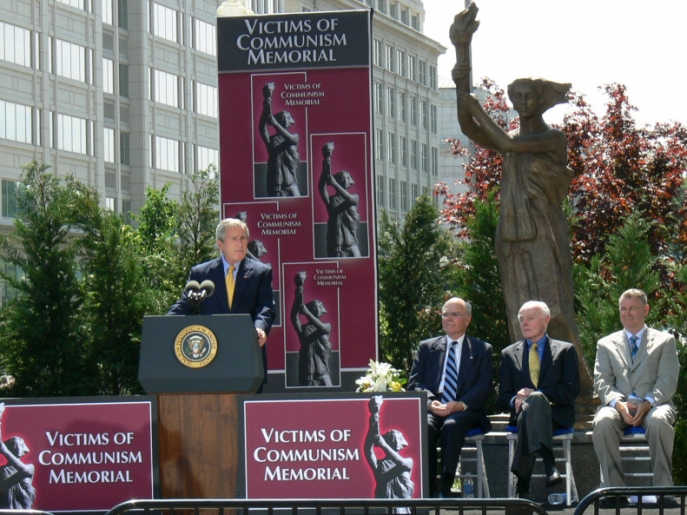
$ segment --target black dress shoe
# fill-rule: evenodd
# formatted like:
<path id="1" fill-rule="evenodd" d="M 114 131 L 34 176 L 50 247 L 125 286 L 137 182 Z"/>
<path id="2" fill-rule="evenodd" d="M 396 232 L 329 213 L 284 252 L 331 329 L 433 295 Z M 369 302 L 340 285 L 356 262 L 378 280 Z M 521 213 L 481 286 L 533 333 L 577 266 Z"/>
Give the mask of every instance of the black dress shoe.
<path id="1" fill-rule="evenodd" d="M 516 488 L 515 494 L 515 498 L 526 499 L 530 499 L 529 490 L 529 481 L 518 478 Z"/>
<path id="2" fill-rule="evenodd" d="M 547 487 L 551 487 L 559 484 L 562 482 L 562 478 L 558 472 L 554 467 L 552 471 L 549 472 L 551 473 L 547 473 L 547 478 L 546 485 Z"/>

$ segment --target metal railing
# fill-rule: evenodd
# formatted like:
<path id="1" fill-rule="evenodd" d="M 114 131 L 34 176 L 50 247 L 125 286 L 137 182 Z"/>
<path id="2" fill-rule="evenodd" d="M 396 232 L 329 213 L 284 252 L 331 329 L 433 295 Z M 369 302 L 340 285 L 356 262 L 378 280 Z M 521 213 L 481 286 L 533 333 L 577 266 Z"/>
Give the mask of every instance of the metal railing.
<path id="1" fill-rule="evenodd" d="M 574 515 L 581 515 L 591 507 L 594 515 L 598 515 L 600 509 L 614 509 L 617 515 L 622 510 L 625 515 L 630 510 L 635 510 L 641 515 L 644 510 L 658 510 L 659 515 L 663 514 L 665 510 L 670 510 L 670 514 L 677 513 L 678 508 L 681 515 L 685 515 L 687 491 L 687 486 L 675 486 L 671 487 L 615 487 L 601 488 L 591 492 L 582 499 L 575 510 Z M 656 502 L 647 502 L 646 499 L 652 496 L 656 497 Z M 636 502 L 631 503 L 627 500 L 636 496 Z"/>
<path id="2" fill-rule="evenodd" d="M 456 511 L 461 515 L 465 512 L 480 512 L 485 515 L 500 509 L 505 513 L 512 513 L 515 509 L 519 513 L 527 512 L 536 515 L 547 515 L 542 506 L 531 501 L 523 499 L 494 498 L 490 499 L 464 499 L 449 498 L 445 499 L 320 499 L 298 500 L 256 500 L 234 499 L 176 499 L 127 501 L 116 506 L 104 515 L 133 515 L 134 513 L 146 515 L 174 515 L 178 511 L 187 514 L 190 509 L 197 515 L 202 511 L 202 515 L 229 515 L 237 510 L 272 515 L 278 510 L 279 515 L 303 515 L 307 513 L 334 515 L 376 515 L 380 514 L 439 515 L 441 510 Z"/>

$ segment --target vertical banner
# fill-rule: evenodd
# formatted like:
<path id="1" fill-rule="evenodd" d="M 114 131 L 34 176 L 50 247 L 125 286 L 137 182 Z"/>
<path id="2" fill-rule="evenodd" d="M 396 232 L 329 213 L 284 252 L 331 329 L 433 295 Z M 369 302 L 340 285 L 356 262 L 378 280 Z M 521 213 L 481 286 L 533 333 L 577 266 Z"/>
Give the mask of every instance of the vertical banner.
<path id="1" fill-rule="evenodd" d="M 312 396 L 245 396 L 240 414 L 242 467 L 239 478 L 240 494 L 249 499 L 329 499 L 392 498 L 409 499 L 422 498 L 427 485 L 426 428 L 426 396 L 423 391 L 399 394 L 343 394 Z"/>
<path id="2" fill-rule="evenodd" d="M 352 388 L 355 379 L 377 355 L 377 294 L 374 179 L 372 163 L 371 74 L 370 58 L 371 10 L 359 10 L 218 18 L 218 43 L 222 217 L 241 217 L 250 228 L 249 251 L 252 257 L 272 266 L 277 318 L 268 339 L 268 392 L 303 387 Z"/>

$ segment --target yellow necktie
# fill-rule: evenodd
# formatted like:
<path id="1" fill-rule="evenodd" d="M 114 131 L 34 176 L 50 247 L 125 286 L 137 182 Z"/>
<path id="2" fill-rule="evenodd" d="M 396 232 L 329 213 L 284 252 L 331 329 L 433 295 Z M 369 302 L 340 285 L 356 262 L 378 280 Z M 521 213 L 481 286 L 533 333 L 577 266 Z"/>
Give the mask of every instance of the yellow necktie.
<path id="1" fill-rule="evenodd" d="M 532 342 L 529 353 L 529 369 L 531 380 L 535 387 L 538 387 L 538 382 L 540 370 L 540 359 L 538 351 L 538 346 L 536 342 Z"/>
<path id="2" fill-rule="evenodd" d="M 234 273 L 235 267 L 234 265 L 230 265 L 228 272 L 226 276 L 226 285 L 228 297 L 229 306 L 231 310 L 234 293 L 235 286 Z"/>

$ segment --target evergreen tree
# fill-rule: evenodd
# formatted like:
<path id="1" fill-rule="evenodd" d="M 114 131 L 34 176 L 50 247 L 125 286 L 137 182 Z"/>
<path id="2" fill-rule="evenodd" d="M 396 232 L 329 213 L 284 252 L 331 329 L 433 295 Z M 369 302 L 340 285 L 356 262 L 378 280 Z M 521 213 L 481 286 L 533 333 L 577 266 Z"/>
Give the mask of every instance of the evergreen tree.
<path id="1" fill-rule="evenodd" d="M 217 170 L 213 164 L 206 170 L 200 170 L 191 177 L 191 188 L 185 192 L 179 205 L 178 228 L 179 242 L 178 263 L 177 267 L 179 284 L 183 284 L 191 267 L 217 256 L 217 251 L 215 230 L 219 219 L 219 185 L 217 179 Z"/>
<path id="2" fill-rule="evenodd" d="M 60 184 L 60 180 L 47 172 L 48 166 L 33 161 L 23 169 L 20 186 L 21 193 L 18 200 L 18 214 L 14 221 L 15 230 L 11 239 L 3 238 L 0 249 L 3 261 L 19 268 L 24 274 L 20 279 L 4 273 L 0 274 L 17 292 L 17 297 L 4 305 L 0 315 L 0 351 L 5 371 L 13 377 L 13 382 L 3 391 L 7 395 L 32 397 L 39 396 L 71 396 L 92 393 L 96 370 L 87 348 L 86 329 L 81 318 L 82 296 L 79 283 L 75 248 L 67 236 L 74 225 L 74 206 L 77 199 L 77 192 Z"/>
<path id="3" fill-rule="evenodd" d="M 93 394 L 114 395 L 144 393 L 137 379 L 143 317 L 152 296 L 146 286 L 139 252 L 135 243 L 135 230 L 118 214 L 100 207 L 98 194 L 78 184 L 73 184 L 73 190 L 81 190 L 79 211 L 83 236 L 78 240 L 82 258 L 83 282 L 85 295 L 83 309 L 85 322 L 89 328 L 89 350 L 93 360 L 98 362 L 97 387 Z"/>
<path id="4" fill-rule="evenodd" d="M 427 195 L 418 198 L 415 205 L 407 214 L 403 226 L 390 220 L 386 213 L 382 214 L 379 248 L 379 282 L 382 326 L 381 331 L 381 352 L 383 359 L 390 361 L 394 368 L 409 371 L 419 341 L 435 334 L 440 328 L 440 309 L 445 299 L 453 268 L 449 262 L 453 250 L 452 235 L 441 228 L 437 221 L 439 213 L 431 198 Z"/>

